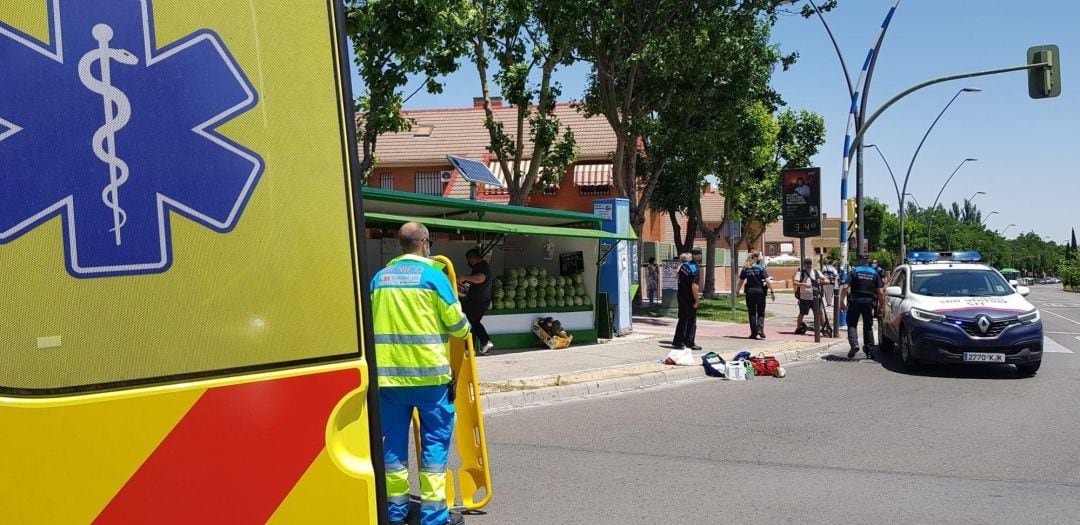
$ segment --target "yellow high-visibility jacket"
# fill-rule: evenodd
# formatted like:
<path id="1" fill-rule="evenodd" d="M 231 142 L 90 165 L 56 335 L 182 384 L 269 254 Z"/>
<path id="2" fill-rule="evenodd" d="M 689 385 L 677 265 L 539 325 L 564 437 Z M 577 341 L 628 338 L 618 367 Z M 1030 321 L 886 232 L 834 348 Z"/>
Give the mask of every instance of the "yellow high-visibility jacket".
<path id="1" fill-rule="evenodd" d="M 451 380 L 449 356 L 449 337 L 466 337 L 472 329 L 463 313 L 453 285 L 441 270 L 441 263 L 419 256 L 406 254 L 394 259 L 375 275 L 371 283 L 373 319 L 377 358 L 379 387 L 428 386 L 447 384 Z"/>

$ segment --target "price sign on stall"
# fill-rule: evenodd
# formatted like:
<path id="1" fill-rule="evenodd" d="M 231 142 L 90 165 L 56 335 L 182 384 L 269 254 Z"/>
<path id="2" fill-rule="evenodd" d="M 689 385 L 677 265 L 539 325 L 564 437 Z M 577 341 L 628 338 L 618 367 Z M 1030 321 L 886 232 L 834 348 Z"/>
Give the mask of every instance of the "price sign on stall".
<path id="1" fill-rule="evenodd" d="M 569 275 L 584 272 L 584 257 L 582 251 L 571 252 L 563 253 L 559 255 L 560 267 L 560 275 Z"/>

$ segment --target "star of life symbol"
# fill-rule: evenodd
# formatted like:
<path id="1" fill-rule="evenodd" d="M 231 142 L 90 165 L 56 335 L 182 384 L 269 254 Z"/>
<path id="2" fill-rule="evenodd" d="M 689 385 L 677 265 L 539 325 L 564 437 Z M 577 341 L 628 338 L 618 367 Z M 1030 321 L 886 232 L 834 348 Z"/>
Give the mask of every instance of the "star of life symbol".
<path id="1" fill-rule="evenodd" d="M 172 263 L 170 211 L 220 233 L 233 230 L 262 173 L 264 165 L 260 156 L 214 131 L 217 127 L 256 106 L 258 95 L 221 40 L 214 32 L 205 29 L 156 49 L 151 0 L 48 0 L 50 43 L 42 43 L 0 21 L 0 163 L 0 244 L 10 242 L 57 215 L 62 217 L 67 270 L 78 278 L 165 272 Z"/>

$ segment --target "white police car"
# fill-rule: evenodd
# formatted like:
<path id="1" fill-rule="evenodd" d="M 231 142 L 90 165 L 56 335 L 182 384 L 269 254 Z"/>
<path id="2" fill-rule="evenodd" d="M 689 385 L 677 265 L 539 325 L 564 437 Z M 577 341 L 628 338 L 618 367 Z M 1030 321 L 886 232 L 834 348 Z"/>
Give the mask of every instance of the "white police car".
<path id="1" fill-rule="evenodd" d="M 1042 360 L 1043 328 L 1038 310 L 1024 298 L 1030 292 L 1026 286 L 1012 286 L 995 268 L 975 262 L 981 258 L 977 252 L 911 252 L 908 257 L 909 263 L 897 267 L 886 284 L 887 303 L 882 313 L 881 348 L 887 352 L 899 347 L 900 355 L 906 366 L 913 368 L 923 363 L 992 363 L 1015 364 L 1019 372 L 1025 375 L 1034 375 L 1039 368 Z"/>

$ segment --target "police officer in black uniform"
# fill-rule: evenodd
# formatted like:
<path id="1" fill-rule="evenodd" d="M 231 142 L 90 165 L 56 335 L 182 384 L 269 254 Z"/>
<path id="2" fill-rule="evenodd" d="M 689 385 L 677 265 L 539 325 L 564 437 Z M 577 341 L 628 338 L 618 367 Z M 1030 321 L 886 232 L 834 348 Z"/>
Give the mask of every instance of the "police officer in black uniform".
<path id="1" fill-rule="evenodd" d="M 756 252 L 750 252 L 746 265 L 740 272 L 739 281 L 736 291 L 736 299 L 740 290 L 744 290 L 751 332 L 750 338 L 755 339 L 760 336 L 761 340 L 767 338 L 764 332 L 765 310 L 766 305 L 765 298 L 766 292 L 772 292 L 772 298 L 775 302 L 775 294 L 769 286 L 770 277 L 767 271 L 760 263 L 760 254 Z"/>
<path id="2" fill-rule="evenodd" d="M 677 281 L 678 285 L 677 295 L 678 303 L 678 321 L 672 345 L 677 348 L 684 348 L 688 347 L 695 351 L 702 348 L 696 345 L 696 330 L 697 308 L 699 307 L 700 295 L 699 283 L 700 279 L 699 267 L 701 259 L 701 248 L 693 248 L 688 261 L 683 255 L 683 261 L 679 268 Z"/>
<path id="3" fill-rule="evenodd" d="M 874 314 L 875 306 L 878 302 L 884 304 L 885 299 L 883 278 L 873 267 L 868 265 L 868 256 L 864 253 L 860 253 L 858 257 L 858 264 L 853 270 L 849 272 L 846 280 L 841 289 L 840 298 L 840 308 L 847 310 L 848 339 L 850 347 L 848 357 L 853 358 L 859 350 L 858 333 L 858 322 L 862 317 L 864 342 L 863 351 L 869 359 L 874 346 L 873 324 L 872 319 Z"/>

